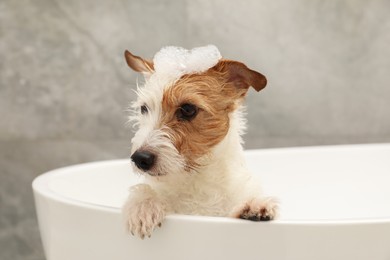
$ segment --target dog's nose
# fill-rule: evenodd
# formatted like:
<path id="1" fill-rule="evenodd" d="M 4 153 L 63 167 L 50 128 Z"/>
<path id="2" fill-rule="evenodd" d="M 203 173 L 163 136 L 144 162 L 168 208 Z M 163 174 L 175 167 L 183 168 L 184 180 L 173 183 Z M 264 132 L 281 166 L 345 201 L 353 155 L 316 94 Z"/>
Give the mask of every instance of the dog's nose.
<path id="1" fill-rule="evenodd" d="M 144 171 L 146 171 L 152 168 L 155 162 L 155 157 L 156 157 L 153 153 L 146 151 L 140 151 L 136 150 L 131 157 L 132 160 L 138 168 Z"/>

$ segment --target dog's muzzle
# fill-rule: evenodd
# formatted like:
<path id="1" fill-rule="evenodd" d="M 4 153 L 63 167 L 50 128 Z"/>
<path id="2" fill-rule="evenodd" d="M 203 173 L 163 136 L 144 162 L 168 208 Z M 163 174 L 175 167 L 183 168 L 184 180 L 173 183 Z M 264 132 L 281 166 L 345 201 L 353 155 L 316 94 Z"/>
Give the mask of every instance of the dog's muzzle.
<path id="1" fill-rule="evenodd" d="M 138 150 L 136 151 L 135 151 L 131 157 L 131 159 L 140 170 L 147 171 L 151 169 L 154 165 L 155 164 L 156 156 L 152 153 L 148 151 Z"/>

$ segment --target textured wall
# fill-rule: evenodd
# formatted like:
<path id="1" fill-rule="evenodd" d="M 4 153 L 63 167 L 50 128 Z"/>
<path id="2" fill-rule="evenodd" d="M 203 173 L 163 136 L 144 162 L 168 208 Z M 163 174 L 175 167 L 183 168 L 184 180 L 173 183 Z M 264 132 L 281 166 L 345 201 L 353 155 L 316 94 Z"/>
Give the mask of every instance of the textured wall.
<path id="1" fill-rule="evenodd" d="M 266 75 L 269 81 L 268 87 L 258 94 L 251 90 L 248 100 L 249 131 L 245 138 L 248 148 L 326 144 L 381 142 L 390 142 L 390 15 L 390 2 L 385 0 L 359 1 L 352 0 L 338 1 L 307 0 L 245 1 L 202 0 L 172 1 L 149 0 L 145 1 L 102 1 L 1 0 L 0 5 L 0 246 L 0 260 L 44 259 L 38 232 L 30 184 L 33 178 L 46 170 L 75 163 L 128 156 L 131 131 L 125 127 L 127 103 L 135 97 L 132 92 L 137 76 L 126 67 L 122 55 L 126 48 L 141 56 L 150 57 L 164 45 L 179 45 L 189 48 L 212 43 L 218 46 L 225 57 L 242 61 Z"/>

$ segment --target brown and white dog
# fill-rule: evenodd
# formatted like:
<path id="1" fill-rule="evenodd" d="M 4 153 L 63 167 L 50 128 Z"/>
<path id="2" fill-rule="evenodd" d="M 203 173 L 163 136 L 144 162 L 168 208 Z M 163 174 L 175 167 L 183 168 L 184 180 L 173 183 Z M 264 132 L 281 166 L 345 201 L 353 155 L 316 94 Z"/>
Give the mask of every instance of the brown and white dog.
<path id="1" fill-rule="evenodd" d="M 132 159 L 134 171 L 145 176 L 144 182 L 130 188 L 130 196 L 122 209 L 129 232 L 142 238 L 150 236 L 153 230 L 162 223 L 166 214 L 182 214 L 231 217 L 259 221 L 273 220 L 277 214 L 277 204 L 275 199 L 263 196 L 259 186 L 247 169 L 243 152 L 241 136 L 245 128 L 245 121 L 243 117 L 243 100 L 250 86 L 259 91 L 266 86 L 266 78 L 261 74 L 236 61 L 222 59 L 218 49 L 214 46 L 211 45 L 190 50 L 176 47 L 165 47 L 156 54 L 153 61 L 145 60 L 126 51 L 125 58 L 129 67 L 145 75 L 145 84 L 137 89 L 138 99 L 133 105 L 134 115 L 130 118 L 138 128 L 132 141 Z"/>

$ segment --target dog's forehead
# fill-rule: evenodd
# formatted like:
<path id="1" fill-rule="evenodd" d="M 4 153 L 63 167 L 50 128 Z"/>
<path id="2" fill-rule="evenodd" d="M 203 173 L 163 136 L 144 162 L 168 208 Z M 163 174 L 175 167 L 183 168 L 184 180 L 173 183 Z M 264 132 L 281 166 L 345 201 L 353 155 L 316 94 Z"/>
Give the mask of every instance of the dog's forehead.
<path id="1" fill-rule="evenodd" d="M 217 64 L 220 59 L 221 59 L 221 55 L 217 47 L 213 45 L 208 45 L 206 46 L 200 47 L 189 50 L 179 47 L 169 46 L 161 49 L 154 57 L 153 61 L 155 70 L 154 74 L 160 77 L 168 78 L 172 81 L 174 81 L 186 74 L 200 73 L 205 71 Z"/>
<path id="2" fill-rule="evenodd" d="M 155 72 L 146 76 L 144 85 L 137 90 L 138 96 L 137 106 L 144 104 L 148 105 L 151 110 L 160 110 L 161 104 L 165 93 L 176 84 L 176 83 L 183 75 L 194 74 L 198 74 L 206 71 L 217 64 L 221 58 L 221 55 L 218 49 L 213 44 L 188 50 L 183 48 L 170 46 L 163 48 L 155 55 L 153 60 Z"/>
<path id="3" fill-rule="evenodd" d="M 195 102 L 195 100 L 204 99 L 203 101 L 207 101 L 206 97 L 215 93 L 219 93 L 221 90 L 221 84 L 217 84 L 219 79 L 212 76 L 208 76 L 204 74 L 187 74 L 175 81 L 162 80 L 154 78 L 146 82 L 144 86 L 138 90 L 138 98 L 137 105 L 140 106 L 145 104 L 152 110 L 160 110 L 162 103 L 169 104 L 169 107 L 174 107 L 183 102 Z"/>
<path id="4" fill-rule="evenodd" d="M 138 98 L 137 102 L 139 106 L 140 105 L 146 104 L 147 105 L 151 108 L 157 107 L 161 102 L 165 91 L 169 88 L 174 85 L 175 81 L 172 81 L 166 78 L 158 77 L 152 77 L 155 75 L 151 75 L 153 76 L 148 79 L 147 79 L 145 83 L 142 87 L 138 88 L 137 95 L 138 93 Z"/>

